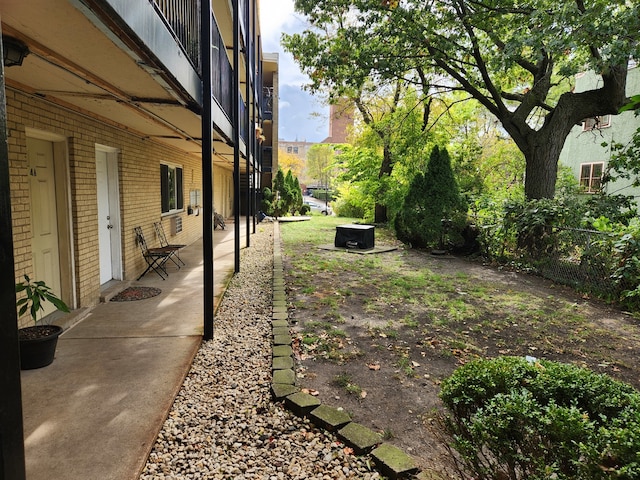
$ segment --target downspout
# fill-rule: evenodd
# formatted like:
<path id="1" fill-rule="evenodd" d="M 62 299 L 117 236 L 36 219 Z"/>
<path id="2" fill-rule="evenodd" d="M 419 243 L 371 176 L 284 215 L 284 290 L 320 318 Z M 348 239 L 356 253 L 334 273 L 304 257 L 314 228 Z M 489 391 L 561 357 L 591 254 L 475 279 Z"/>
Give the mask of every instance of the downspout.
<path id="1" fill-rule="evenodd" d="M 204 273 L 203 284 L 204 306 L 204 320 L 203 339 L 208 340 L 213 339 L 214 329 L 214 289 L 213 222 L 213 168 L 212 157 L 213 147 L 212 102 L 211 27 L 212 23 L 211 18 L 212 14 L 210 0 L 206 0 L 201 3 L 200 11 L 201 21 L 201 54 L 203 99 L 202 122 L 202 180 L 204 216 L 203 221 L 203 264 Z"/>
<path id="2" fill-rule="evenodd" d="M 0 307 L 3 313 L 0 319 L 0 391 L 4 392 L 0 397 L 0 478 L 22 480 L 26 479 L 20 367 L 15 287 L 15 273 L 11 211 L 9 162 L 8 149 L 7 113 L 5 91 L 4 65 L 0 61 L 0 270 Z M 3 48 L 2 41 L 0 36 L 0 52 Z"/>
<path id="3" fill-rule="evenodd" d="M 240 110 L 239 105 L 240 101 L 239 50 L 240 45 L 239 22 L 239 0 L 233 0 L 233 83 L 232 87 L 233 97 L 233 131 L 234 154 L 234 273 L 240 272 L 240 174 L 239 170 L 240 162 Z"/>
<path id="4" fill-rule="evenodd" d="M 252 153 L 252 139 L 256 136 L 250 134 L 251 130 L 250 117 L 251 104 L 250 99 L 251 86 L 250 82 L 251 76 L 251 65 L 250 61 L 251 57 L 252 44 L 251 40 L 252 34 L 252 28 L 250 28 L 250 19 L 249 15 L 250 11 L 249 2 L 252 0 L 245 0 L 245 20 L 246 20 L 244 41 L 245 41 L 244 53 L 245 65 L 245 88 L 246 108 L 245 114 L 246 136 L 246 154 L 245 162 L 247 187 L 246 196 L 246 247 L 250 248 L 250 238 L 251 232 L 250 228 L 251 214 L 251 195 L 250 168 Z"/>
<path id="5" fill-rule="evenodd" d="M 256 202 L 256 179 L 258 142 L 255 133 L 255 126 L 257 123 L 257 114 L 258 110 L 257 97 L 257 90 L 260 86 L 258 70 L 257 53 L 260 38 L 256 36 L 257 28 L 256 22 L 257 8 L 257 0 L 252 0 L 252 17 L 253 21 L 252 28 L 252 40 L 256 40 L 252 43 L 253 47 L 251 51 L 251 63 L 254 69 L 252 95 L 252 103 L 253 107 L 252 111 L 251 126 L 254 128 L 249 128 L 249 134 L 251 138 L 253 166 L 251 175 L 252 181 L 252 186 L 251 190 L 250 201 L 252 216 L 252 233 L 256 234 L 256 215 L 257 211 Z"/>

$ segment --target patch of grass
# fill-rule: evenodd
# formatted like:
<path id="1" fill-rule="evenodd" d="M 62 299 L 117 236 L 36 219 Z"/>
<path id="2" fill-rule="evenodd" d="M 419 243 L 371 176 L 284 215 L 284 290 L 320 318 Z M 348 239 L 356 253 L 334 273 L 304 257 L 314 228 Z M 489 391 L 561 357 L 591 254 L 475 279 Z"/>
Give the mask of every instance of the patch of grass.
<path id="1" fill-rule="evenodd" d="M 388 322 L 388 323 L 383 332 L 386 336 L 387 338 L 396 339 L 398 338 L 399 334 L 399 333 L 394 327 L 394 326 L 393 322 Z"/>
<path id="2" fill-rule="evenodd" d="M 332 383 L 337 386 L 346 390 L 350 394 L 360 395 L 362 391 L 362 388 L 353 382 L 352 378 L 347 372 L 343 372 L 334 376 Z"/>
<path id="3" fill-rule="evenodd" d="M 407 355 L 402 355 L 396 363 L 396 365 L 402 373 L 408 377 L 414 377 L 414 368 L 411 360 Z"/>
<path id="4" fill-rule="evenodd" d="M 420 324 L 419 323 L 413 316 L 412 314 L 408 314 L 402 319 L 402 323 L 406 326 L 413 329 L 418 328 Z"/>
<path id="5" fill-rule="evenodd" d="M 333 328 L 333 324 L 329 322 L 309 321 L 304 323 L 304 332 L 313 332 L 317 330 L 331 331 Z"/>
<path id="6" fill-rule="evenodd" d="M 383 440 L 390 440 L 394 438 L 396 438 L 395 437 L 391 429 L 387 427 L 388 428 L 383 429 L 382 433 L 381 434 Z"/>
<path id="7" fill-rule="evenodd" d="M 319 342 L 319 337 L 316 336 L 312 334 L 303 334 L 302 341 L 303 344 L 307 345 L 311 345 Z"/>
<path id="8" fill-rule="evenodd" d="M 349 384 L 351 383 L 351 376 L 346 372 L 341 372 L 333 377 L 333 379 L 332 383 L 337 386 L 343 388 L 344 388 Z"/>

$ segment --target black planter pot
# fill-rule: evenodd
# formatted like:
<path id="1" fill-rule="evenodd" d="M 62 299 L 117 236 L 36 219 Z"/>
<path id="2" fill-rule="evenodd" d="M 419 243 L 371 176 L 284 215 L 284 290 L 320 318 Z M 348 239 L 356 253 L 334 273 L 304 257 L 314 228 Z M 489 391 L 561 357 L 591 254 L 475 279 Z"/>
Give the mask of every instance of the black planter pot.
<path id="1" fill-rule="evenodd" d="M 40 368 L 48 365 L 53 362 L 58 339 L 64 328 L 53 325 L 38 325 L 40 326 L 27 327 L 19 330 L 20 357 L 22 370 L 26 370 Z"/>

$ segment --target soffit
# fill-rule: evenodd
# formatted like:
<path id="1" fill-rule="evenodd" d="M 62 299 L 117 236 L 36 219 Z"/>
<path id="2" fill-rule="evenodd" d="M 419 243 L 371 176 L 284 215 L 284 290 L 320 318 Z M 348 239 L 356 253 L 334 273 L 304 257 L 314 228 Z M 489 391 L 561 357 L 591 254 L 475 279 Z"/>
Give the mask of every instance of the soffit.
<path id="1" fill-rule="evenodd" d="M 126 48 L 120 39 L 100 29 L 69 2 L 61 0 L 2 0 L 0 11 L 3 33 L 20 39 L 28 45 L 31 52 L 25 59 L 22 66 L 5 68 L 6 84 L 49 100 L 125 127 L 145 137 L 153 137 L 159 141 L 183 150 L 199 154 L 199 140 L 201 136 L 200 116 L 183 106 L 184 102 L 145 60 L 134 51 Z"/>

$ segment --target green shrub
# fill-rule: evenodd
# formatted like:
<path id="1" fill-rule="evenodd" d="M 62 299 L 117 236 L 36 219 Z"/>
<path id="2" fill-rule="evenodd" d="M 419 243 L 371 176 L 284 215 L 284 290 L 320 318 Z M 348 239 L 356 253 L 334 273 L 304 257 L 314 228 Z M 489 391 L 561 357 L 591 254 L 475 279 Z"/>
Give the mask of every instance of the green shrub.
<path id="1" fill-rule="evenodd" d="M 435 146 L 431 153 L 425 174 L 418 173 L 412 181 L 402 207 L 395 217 L 394 226 L 399 239 L 416 247 L 426 247 L 438 245 L 442 239 L 445 224 L 452 227 L 447 233 L 459 232 L 464 228 L 467 208 L 466 203 L 459 193 L 458 185 L 452 171 L 450 157 L 446 149 Z M 444 224 L 443 219 L 450 220 Z"/>
<path id="2" fill-rule="evenodd" d="M 310 211 L 310 206 L 306 204 L 302 204 L 304 205 L 300 206 L 299 211 L 300 215 L 307 215 Z"/>
<path id="3" fill-rule="evenodd" d="M 458 453 L 459 467 L 474 478 L 486 480 L 500 478 L 516 480 L 568 479 L 640 479 L 640 393 L 629 385 L 575 366 L 548 361 L 509 357 L 470 362 L 457 370 L 442 383 L 441 397 L 449 412 L 444 421 L 445 429 L 451 437 L 451 445 Z"/>

